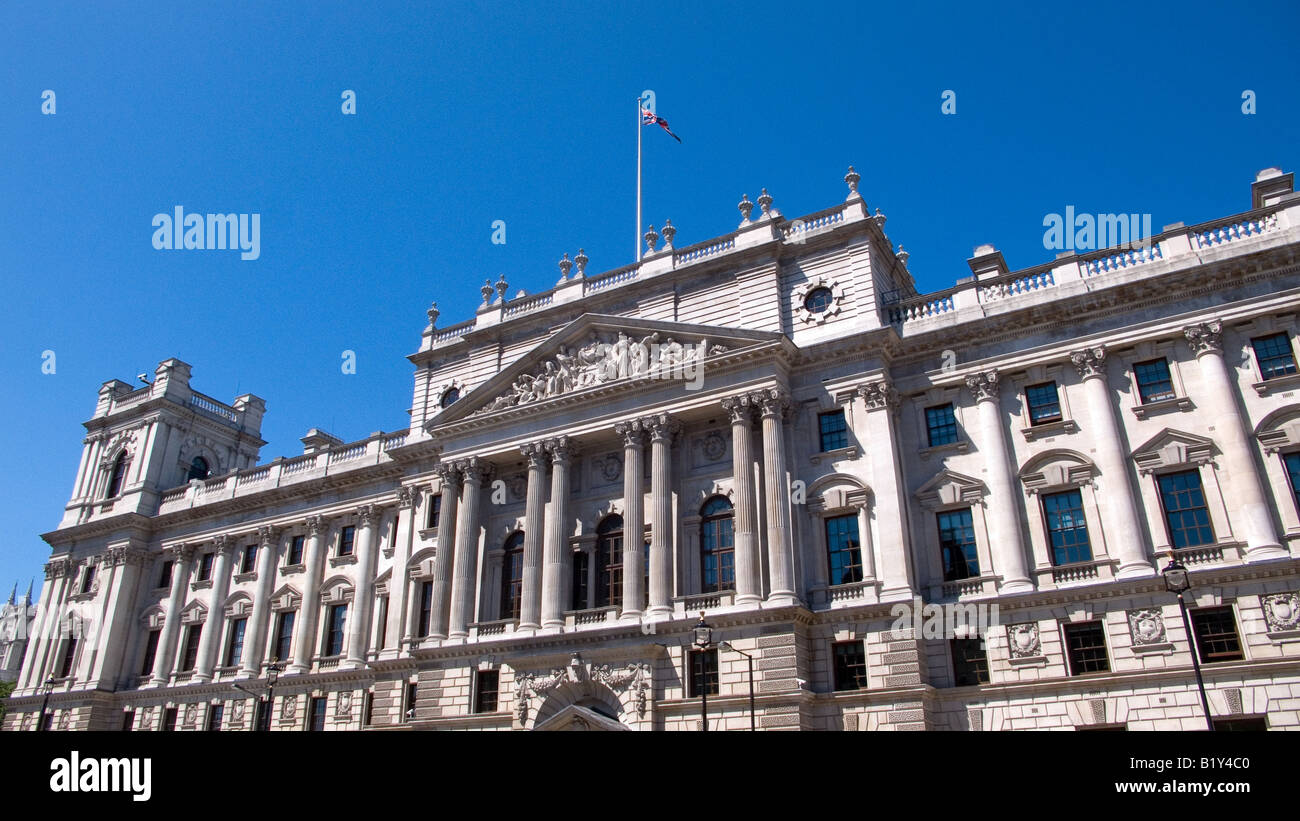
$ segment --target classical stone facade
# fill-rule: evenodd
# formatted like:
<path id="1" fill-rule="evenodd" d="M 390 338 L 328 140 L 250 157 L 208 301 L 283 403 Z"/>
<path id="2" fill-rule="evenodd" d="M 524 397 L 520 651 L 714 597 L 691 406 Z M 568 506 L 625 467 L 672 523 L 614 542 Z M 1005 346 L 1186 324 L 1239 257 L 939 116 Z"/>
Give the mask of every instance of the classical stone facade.
<path id="1" fill-rule="evenodd" d="M 16 682 L 21 669 L 28 641 L 36 615 L 37 607 L 32 598 L 32 591 L 30 586 L 25 595 L 19 600 L 16 584 L 7 602 L 0 604 L 0 682 Z"/>
<path id="2" fill-rule="evenodd" d="M 1141 246 L 1071 254 L 1013 273 L 991 245 L 977 248 L 970 277 L 941 292 L 921 296 L 879 209 L 868 209 L 851 168 L 845 202 L 793 221 L 766 194 L 739 204 L 743 220 L 732 234 L 678 249 L 672 224 L 646 234 L 648 253 L 636 264 L 593 276 L 584 253 L 564 257 L 554 289 L 507 299 L 507 282 L 486 283 L 474 318 L 442 328 L 434 305 L 417 352 L 410 429 L 347 443 L 312 429 L 300 455 L 258 464 L 262 400 L 246 395 L 228 405 L 192 391 L 188 364 L 168 359 L 141 389 L 113 380 L 101 389 L 72 498 L 60 528 L 44 536 L 53 548 L 32 641 L 4 729 L 32 729 L 48 679 L 52 727 L 119 729 L 697 729 L 704 719 L 697 689 L 708 688 L 710 728 L 749 729 L 751 684 L 759 729 L 1202 729 L 1184 620 L 1159 571 L 1173 558 L 1191 568 L 1191 614 L 1215 720 L 1281 729 L 1300 727 L 1300 378 L 1296 371 L 1300 283 L 1300 204 L 1289 173 L 1260 172 L 1249 211 L 1196 226 L 1170 225 Z M 704 612 L 716 643 L 694 654 L 692 628 Z"/>

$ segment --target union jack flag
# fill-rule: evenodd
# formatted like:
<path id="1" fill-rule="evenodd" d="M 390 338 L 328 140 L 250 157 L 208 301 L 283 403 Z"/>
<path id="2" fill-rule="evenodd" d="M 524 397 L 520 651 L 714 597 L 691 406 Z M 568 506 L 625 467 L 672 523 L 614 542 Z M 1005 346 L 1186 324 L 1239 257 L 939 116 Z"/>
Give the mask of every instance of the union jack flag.
<path id="1" fill-rule="evenodd" d="M 642 107 L 642 125 L 658 125 L 667 133 L 680 143 L 682 139 L 672 132 L 666 120 L 657 116 L 648 110 Z"/>

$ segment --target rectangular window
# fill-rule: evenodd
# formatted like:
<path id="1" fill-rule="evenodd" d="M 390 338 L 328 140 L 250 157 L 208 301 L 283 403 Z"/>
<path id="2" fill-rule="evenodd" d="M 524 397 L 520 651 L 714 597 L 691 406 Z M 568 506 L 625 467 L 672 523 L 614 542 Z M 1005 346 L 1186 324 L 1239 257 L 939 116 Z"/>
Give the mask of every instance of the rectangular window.
<path id="1" fill-rule="evenodd" d="M 829 555 L 830 585 L 839 585 L 859 582 L 863 581 L 863 574 L 858 527 L 858 516 L 854 514 L 839 516 L 825 519 L 825 530 Z"/>
<path id="2" fill-rule="evenodd" d="M 1059 493 L 1042 495 L 1043 510 L 1047 525 L 1053 563 L 1058 566 L 1091 561 L 1092 557 L 1080 490 L 1072 490 Z"/>
<path id="3" fill-rule="evenodd" d="M 572 584 L 573 598 L 571 606 L 573 610 L 580 610 L 587 609 L 589 600 L 588 589 L 588 569 L 589 557 L 587 551 L 581 551 L 573 554 L 573 575 Z"/>
<path id="4" fill-rule="evenodd" d="M 1267 718 L 1263 716 L 1250 717 L 1227 719 L 1213 719 L 1214 731 L 1268 731 Z"/>
<path id="5" fill-rule="evenodd" d="M 338 553 L 339 556 L 351 556 L 353 553 L 353 549 L 355 534 L 355 526 L 348 525 L 342 528 Z"/>
<path id="6" fill-rule="evenodd" d="M 1276 333 L 1268 336 L 1252 339 L 1252 343 L 1263 379 L 1268 380 L 1297 373 L 1297 367 L 1290 341 L 1286 333 Z"/>
<path id="7" fill-rule="evenodd" d="M 322 655 L 326 657 L 340 656 L 343 652 L 344 632 L 347 610 L 347 604 L 331 605 L 327 617 L 325 639 L 322 650 Z"/>
<path id="8" fill-rule="evenodd" d="M 254 571 L 256 567 L 256 560 L 258 547 L 255 543 L 243 547 L 240 571 L 242 573 L 250 573 Z"/>
<path id="9" fill-rule="evenodd" d="M 1215 607 L 1192 610 L 1190 614 L 1201 663 L 1207 663 L 1244 660 L 1244 656 L 1236 627 L 1235 618 L 1231 607 Z"/>
<path id="10" fill-rule="evenodd" d="M 325 730 L 327 698 L 324 696 L 310 698 L 308 730 L 317 732 Z"/>
<path id="11" fill-rule="evenodd" d="M 378 634 L 376 647 L 380 649 L 386 647 L 387 632 L 388 626 L 389 598 L 387 595 L 378 597 Z"/>
<path id="12" fill-rule="evenodd" d="M 1137 363 L 1133 367 L 1141 401 L 1144 404 L 1176 398 L 1167 360 L 1161 357 L 1160 359 Z"/>
<path id="13" fill-rule="evenodd" d="M 975 686 L 989 683 L 989 675 L 987 657 L 981 638 L 955 638 L 950 641 L 950 649 L 954 672 L 954 686 Z"/>
<path id="14" fill-rule="evenodd" d="M 363 727 L 369 727 L 373 725 L 374 690 L 367 690 L 363 697 L 363 709 L 362 713 Z"/>
<path id="15" fill-rule="evenodd" d="M 129 732 L 134 729 L 135 713 L 133 709 L 125 709 L 123 715 L 123 721 L 121 729 L 124 732 Z"/>
<path id="16" fill-rule="evenodd" d="M 60 667 L 60 678 L 67 678 L 73 675 L 78 644 L 78 639 L 75 637 L 69 637 L 66 642 L 63 656 Z"/>
<path id="17" fill-rule="evenodd" d="M 1298 509 L 1300 509 L 1300 453 L 1292 453 L 1284 455 L 1284 462 L 1291 486 L 1293 491 L 1293 495 Z"/>
<path id="18" fill-rule="evenodd" d="M 175 731 L 178 717 L 178 707 L 166 707 L 160 729 L 164 731 Z"/>
<path id="19" fill-rule="evenodd" d="M 287 661 L 291 659 L 291 649 L 296 613 L 292 611 L 285 611 L 278 614 L 273 645 L 273 661 Z"/>
<path id="20" fill-rule="evenodd" d="M 211 576 L 214 558 L 214 554 L 210 552 L 202 555 L 200 559 L 198 578 L 199 581 L 206 581 L 210 580 Z"/>
<path id="21" fill-rule="evenodd" d="M 840 409 L 833 411 L 819 414 L 820 450 L 825 452 L 848 447 L 848 433 L 844 410 Z"/>
<path id="22" fill-rule="evenodd" d="M 933 447 L 958 442 L 957 428 L 953 406 L 950 402 L 949 404 L 932 407 L 925 410 L 929 446 Z"/>
<path id="23" fill-rule="evenodd" d="M 1103 623 L 1099 621 L 1066 624 L 1065 633 L 1070 675 L 1075 676 L 1097 672 L 1108 672 L 1110 668 L 1105 644 Z"/>
<path id="24" fill-rule="evenodd" d="M 496 712 L 498 708 L 498 690 L 499 672 L 494 670 L 488 671 L 481 670 L 476 672 L 475 702 L 474 713 L 489 713 Z"/>
<path id="25" fill-rule="evenodd" d="M 688 661 L 690 668 L 690 686 L 689 697 L 698 697 L 703 694 L 714 695 L 719 695 L 718 653 L 717 648 L 705 650 L 690 650 Z"/>
<path id="26" fill-rule="evenodd" d="M 1062 418 L 1057 384 L 1054 381 L 1026 387 L 1025 393 L 1031 426 L 1057 421 Z"/>
<path id="27" fill-rule="evenodd" d="M 432 610 L 433 581 L 423 581 L 420 587 L 419 620 L 419 627 L 417 635 L 422 638 L 429 636 Z"/>
<path id="28" fill-rule="evenodd" d="M 1200 476 L 1197 470 L 1162 475 L 1158 478 L 1162 504 L 1171 541 L 1175 549 L 1214 543 L 1214 536 L 1202 487 Z"/>
<path id="29" fill-rule="evenodd" d="M 944 512 L 936 514 L 944 572 L 944 581 L 951 581 L 978 577 L 980 573 L 971 509 L 964 509 Z"/>
<path id="30" fill-rule="evenodd" d="M 442 499 L 441 493 L 433 496 L 427 512 L 426 525 L 426 529 L 435 529 L 439 527 Z"/>
<path id="31" fill-rule="evenodd" d="M 839 691 L 862 689 L 867 687 L 866 659 L 864 642 L 860 640 L 837 642 L 832 645 L 834 690 Z"/>
<path id="32" fill-rule="evenodd" d="M 159 588 L 168 588 L 171 586 L 173 567 L 173 560 L 166 560 L 162 562 L 160 573 L 160 579 L 158 585 Z"/>
<path id="33" fill-rule="evenodd" d="M 196 666 L 203 624 L 192 624 L 187 628 L 181 667 L 181 671 L 193 671 Z"/>
<path id="34" fill-rule="evenodd" d="M 206 727 L 207 731 L 221 731 L 224 713 L 224 704 L 213 704 L 209 706 Z"/>
<path id="35" fill-rule="evenodd" d="M 415 720 L 417 714 L 416 707 L 418 692 L 418 684 L 415 682 L 408 682 L 404 691 L 403 714 L 403 720 L 409 722 Z"/>
<path id="36" fill-rule="evenodd" d="M 143 676 L 150 675 L 153 671 L 156 660 L 156 656 L 161 633 L 161 630 L 151 630 L 147 635 L 143 662 L 140 674 Z"/>
<path id="37" fill-rule="evenodd" d="M 287 562 L 288 565 L 301 565 L 303 562 L 305 536 L 302 535 L 292 536 L 288 553 Z"/>
<path id="38" fill-rule="evenodd" d="M 258 732 L 268 732 L 271 728 L 271 720 L 274 706 L 272 702 L 263 697 L 258 700 L 255 720 L 255 724 Z"/>
<path id="39" fill-rule="evenodd" d="M 92 592 L 96 571 L 96 566 L 92 564 L 86 566 L 84 573 L 80 592 L 84 594 Z"/>
<path id="40" fill-rule="evenodd" d="M 233 667 L 241 663 L 247 621 L 246 617 L 231 620 L 229 627 L 224 663 L 225 667 Z"/>

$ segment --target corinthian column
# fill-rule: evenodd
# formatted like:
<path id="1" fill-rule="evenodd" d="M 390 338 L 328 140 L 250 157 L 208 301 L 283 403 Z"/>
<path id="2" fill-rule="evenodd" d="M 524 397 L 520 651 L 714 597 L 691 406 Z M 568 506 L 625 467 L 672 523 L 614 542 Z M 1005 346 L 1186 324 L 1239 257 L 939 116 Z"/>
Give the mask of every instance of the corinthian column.
<path id="1" fill-rule="evenodd" d="M 789 510 L 790 498 L 790 486 L 787 474 L 783 430 L 783 420 L 790 406 L 790 395 L 783 387 L 763 390 L 757 398 L 761 407 L 766 505 L 766 517 L 768 528 L 768 560 L 770 588 L 766 603 L 775 606 L 791 605 L 798 602 L 794 586 L 793 559 Z"/>
<path id="2" fill-rule="evenodd" d="M 1129 480 L 1127 468 L 1127 446 L 1114 411 L 1106 378 L 1106 351 L 1103 345 L 1070 353 L 1070 358 L 1083 380 L 1089 411 L 1089 418 L 1094 427 L 1097 463 L 1102 477 L 1102 501 L 1109 525 L 1106 529 L 1108 545 L 1112 545 L 1120 563 L 1117 576 L 1123 578 L 1155 575 L 1146 553 L 1144 537 L 1145 529 L 1136 507 L 1136 493 Z"/>
<path id="3" fill-rule="evenodd" d="M 998 373 L 995 369 L 967 376 L 966 383 L 978 404 L 981 427 L 980 449 L 984 454 L 990 492 L 990 537 L 992 542 L 995 570 L 1001 577 L 1000 592 L 1009 593 L 1031 590 L 1033 586 L 1029 580 L 1017 505 L 1019 495 L 1008 460 L 1008 445 L 999 404 Z"/>
<path id="4" fill-rule="evenodd" d="M 1227 470 L 1227 478 L 1234 511 L 1238 514 L 1247 544 L 1246 562 L 1286 557 L 1287 552 L 1280 544 L 1254 457 L 1254 448 L 1248 423 L 1239 409 L 1237 397 L 1237 382 L 1224 360 L 1220 321 L 1185 327 L 1184 334 L 1198 360 L 1205 391 L 1199 399 L 1209 418 L 1216 420 L 1216 430 Z"/>
<path id="5" fill-rule="evenodd" d="M 374 532 L 380 511 L 376 505 L 362 505 L 356 511 L 358 526 L 356 534 L 357 573 L 352 611 L 348 626 L 346 662 L 352 667 L 364 666 L 367 657 L 371 622 L 374 606 L 374 578 L 377 561 Z"/>
<path id="6" fill-rule="evenodd" d="M 649 431 L 651 439 L 651 452 L 652 494 L 650 516 L 651 526 L 649 611 L 652 616 L 670 615 L 672 611 L 671 599 L 673 587 L 674 528 L 672 514 L 671 445 L 682 425 L 664 412 L 642 420 L 643 426 Z"/>
<path id="7" fill-rule="evenodd" d="M 533 442 L 522 446 L 521 451 L 528 461 L 523 556 L 521 606 L 519 629 L 537 629 L 541 626 L 542 559 L 544 537 L 544 486 L 547 455 L 543 442 Z"/>
<path id="8" fill-rule="evenodd" d="M 323 575 L 323 538 L 327 524 L 319 514 L 306 518 L 307 540 L 304 561 L 306 566 L 301 611 L 295 625 L 296 634 L 293 641 L 294 660 L 287 670 L 291 673 L 304 673 L 310 670 L 312 657 L 317 647 L 316 628 L 321 607 L 320 591 Z"/>
<path id="9" fill-rule="evenodd" d="M 273 591 L 274 577 L 276 567 L 278 530 L 269 526 L 263 526 L 258 529 L 259 541 L 257 560 L 257 571 L 258 575 L 253 606 L 247 625 L 240 675 L 260 677 L 266 642 L 270 612 L 270 597 Z"/>
<path id="10" fill-rule="evenodd" d="M 436 470 L 441 480 L 441 501 L 437 543 L 433 563 L 431 611 L 429 637 L 437 639 L 447 639 L 451 594 L 451 577 L 455 552 L 455 542 L 458 522 L 459 497 L 464 476 L 454 464 L 440 464 Z"/>
<path id="11" fill-rule="evenodd" d="M 479 500 L 481 484 L 491 473 L 490 465 L 475 456 L 459 461 L 457 465 L 464 477 L 463 498 L 457 524 L 452 595 L 448 638 L 468 638 L 468 625 L 474 621 L 474 613 L 479 527 Z"/>
<path id="12" fill-rule="evenodd" d="M 614 430 L 624 441 L 623 477 L 624 481 L 624 514 L 622 559 L 623 565 L 623 596 L 621 618 L 635 620 L 641 617 L 645 600 L 644 579 L 645 571 L 644 558 L 644 496 L 641 459 L 643 446 L 644 432 L 639 420 L 617 423 Z"/>
<path id="13" fill-rule="evenodd" d="M 569 470 L 570 460 L 576 453 L 576 446 L 566 435 L 546 441 L 546 447 L 552 458 L 552 480 L 550 509 L 545 531 L 542 610 L 542 627 L 559 629 L 564 626 L 565 595 L 570 567 L 568 520 Z"/>
<path id="14" fill-rule="evenodd" d="M 860 385 L 857 390 L 865 409 L 864 444 L 871 458 L 872 495 L 871 502 L 877 510 L 876 522 L 881 548 L 879 571 L 882 600 L 910 599 L 913 595 L 911 568 L 909 558 L 910 544 L 906 498 L 901 467 L 903 463 L 896 430 L 896 415 L 900 400 L 897 390 L 885 380 Z M 866 558 L 872 551 L 871 517 L 865 505 L 860 514 L 861 537 L 864 554 L 864 577 L 870 578 Z"/>
<path id="15" fill-rule="evenodd" d="M 164 552 L 172 557 L 173 563 L 170 593 L 168 600 L 163 632 L 159 642 L 151 684 L 164 686 L 169 683 L 177 643 L 180 624 L 180 610 L 184 603 L 185 590 L 188 585 L 195 550 L 193 546 L 181 544 L 165 549 Z"/>
<path id="16" fill-rule="evenodd" d="M 754 402 L 748 394 L 724 398 L 721 403 L 730 417 L 733 446 L 733 477 L 735 496 L 734 521 L 734 542 L 737 604 L 758 603 L 761 599 L 761 572 L 756 534 L 756 515 L 752 468 L 752 436 L 751 431 Z"/>
<path id="17" fill-rule="evenodd" d="M 216 538 L 212 590 L 207 617 L 200 639 L 196 669 L 193 679 L 199 682 L 211 682 L 215 666 L 217 649 L 225 616 L 224 603 L 228 593 L 231 576 L 231 561 L 234 548 L 233 540 L 227 533 Z"/>
<path id="18" fill-rule="evenodd" d="M 398 507 L 394 523 L 397 545 L 389 585 L 390 594 L 387 620 L 384 630 L 384 646 L 376 648 L 388 657 L 401 651 L 406 621 L 402 615 L 408 611 L 411 586 L 408 581 L 407 568 L 412 552 L 417 511 L 421 498 L 421 487 L 412 485 L 400 488 L 397 495 Z"/>

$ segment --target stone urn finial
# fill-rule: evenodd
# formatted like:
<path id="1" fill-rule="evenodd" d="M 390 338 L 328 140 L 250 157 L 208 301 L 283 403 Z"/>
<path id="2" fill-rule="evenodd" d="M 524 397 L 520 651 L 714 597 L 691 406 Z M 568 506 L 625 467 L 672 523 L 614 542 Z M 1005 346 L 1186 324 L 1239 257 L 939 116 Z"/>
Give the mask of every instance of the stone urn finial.
<path id="1" fill-rule="evenodd" d="M 857 173 L 852 165 L 850 165 L 844 179 L 850 191 L 848 199 L 853 199 L 859 196 L 858 187 L 861 176 Z"/>
<path id="2" fill-rule="evenodd" d="M 509 286 L 503 274 L 499 274 L 499 279 L 495 286 L 500 300 L 504 303 L 505 299 L 505 295 Z"/>
<path id="3" fill-rule="evenodd" d="M 558 265 L 562 273 L 561 282 L 568 280 L 569 273 L 574 263 L 569 258 L 566 251 Z"/>
<path id="4" fill-rule="evenodd" d="M 480 288 L 484 305 L 491 305 L 491 297 L 494 289 L 493 288 L 490 279 L 485 279 L 485 285 Z"/>
<path id="5" fill-rule="evenodd" d="M 577 255 L 574 260 L 576 264 L 577 270 L 576 278 L 582 278 L 585 274 L 585 269 L 589 260 L 589 259 L 585 253 L 584 249 L 580 248 Z"/>
<path id="6" fill-rule="evenodd" d="M 672 225 L 670 219 L 666 219 L 662 234 L 664 241 L 664 250 L 671 250 L 673 246 L 673 239 L 677 230 Z"/>
<path id="7" fill-rule="evenodd" d="M 747 194 L 744 194 L 741 201 L 737 207 L 741 211 L 743 219 L 741 226 L 750 224 L 750 216 L 755 204 L 749 200 Z"/>
<path id="8" fill-rule="evenodd" d="M 771 205 L 774 199 L 768 194 L 767 189 L 763 188 L 760 197 L 756 200 L 761 210 L 763 217 L 770 217 Z"/>
<path id="9" fill-rule="evenodd" d="M 659 238 L 659 234 L 655 230 L 655 229 L 652 223 L 643 237 L 647 245 L 648 249 L 647 253 L 654 253 L 656 249 L 656 244 Z"/>
<path id="10" fill-rule="evenodd" d="M 429 319 L 430 325 L 436 327 L 436 322 L 440 314 L 436 301 L 434 301 L 426 312 Z"/>
<path id="11" fill-rule="evenodd" d="M 882 232 L 887 219 L 879 207 L 877 207 L 874 214 L 871 218 Z"/>
<path id="12" fill-rule="evenodd" d="M 906 267 L 908 259 L 910 258 L 910 254 L 904 250 L 904 246 L 900 245 L 896 256 L 900 261 Z"/>

